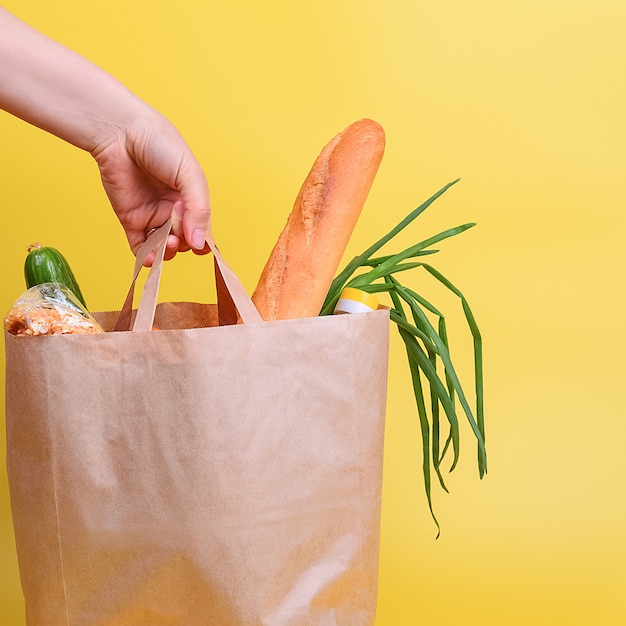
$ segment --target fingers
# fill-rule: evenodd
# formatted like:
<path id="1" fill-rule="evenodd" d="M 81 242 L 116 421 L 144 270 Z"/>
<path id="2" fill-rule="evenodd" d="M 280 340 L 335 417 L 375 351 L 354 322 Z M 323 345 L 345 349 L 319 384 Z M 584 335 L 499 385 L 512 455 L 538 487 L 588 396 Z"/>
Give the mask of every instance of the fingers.
<path id="1" fill-rule="evenodd" d="M 155 257 L 155 253 L 151 251 L 146 257 L 143 264 L 144 267 L 151 267 L 154 261 Z"/>
<path id="2" fill-rule="evenodd" d="M 160 158 L 162 182 L 169 186 L 168 199 L 174 200 L 171 210 L 171 234 L 166 245 L 165 259 L 169 260 L 179 252 L 193 251 L 198 254 L 203 254 L 209 251 L 205 240 L 210 226 L 211 211 L 208 185 L 203 169 L 187 145 L 177 131 L 170 126 L 174 132 L 166 135 L 165 143 L 158 142 Z M 177 155 L 174 168 L 173 155 Z M 161 138 L 165 135 L 157 135 Z"/>
<path id="3" fill-rule="evenodd" d="M 164 256 L 164 260 L 170 260 L 180 251 L 180 242 L 179 238 L 174 235 L 170 234 L 167 239 L 165 251 Z"/>
<path id="4" fill-rule="evenodd" d="M 143 188 L 135 187 L 137 203 L 132 209 L 134 219 L 123 221 L 133 251 L 145 240 L 146 230 L 141 231 L 142 241 L 130 241 L 138 238 L 129 224 L 140 224 L 145 228 L 153 224 L 157 226 L 171 216 L 171 233 L 166 243 L 164 259 L 169 261 L 179 252 L 193 251 L 197 254 L 206 254 L 209 250 L 206 239 L 210 226 L 211 211 L 208 186 L 203 170 L 185 144 L 181 150 L 180 141 L 173 146 L 179 149 L 180 158 L 176 162 L 175 176 L 168 175 L 170 160 L 162 163 L 157 160 L 158 168 L 151 162 L 151 168 L 144 167 L 147 173 L 152 175 L 142 177 Z M 153 259 L 147 259 L 145 265 L 149 265 Z M 172 151 L 164 151 L 170 156 Z"/>
<path id="5" fill-rule="evenodd" d="M 181 200 L 174 202 L 171 215 L 171 232 L 166 247 L 166 258 L 173 258 L 177 251 L 183 252 L 188 250 L 190 248 L 186 244 L 183 231 L 184 204 Z"/>
<path id="6" fill-rule="evenodd" d="M 197 242 L 199 247 L 190 246 L 184 233 L 184 223 L 190 212 L 185 210 L 184 202 L 179 200 L 174 203 L 171 214 L 171 233 L 168 238 L 164 256 L 164 260 L 170 260 L 174 258 L 177 253 L 192 250 L 197 254 L 205 254 L 210 251 L 205 240 L 206 234 L 204 230 L 202 233 L 202 240 Z"/>
<path id="7" fill-rule="evenodd" d="M 207 254 L 209 250 L 206 240 L 207 232 L 210 226 L 211 216 L 211 210 L 209 200 L 209 194 L 204 175 L 201 170 L 197 170 L 187 186 L 180 189 L 184 200 L 175 202 L 172 211 L 172 234 L 179 239 L 178 252 L 185 252 L 192 249 L 196 254 Z"/>
<path id="8" fill-rule="evenodd" d="M 174 203 L 171 214 L 171 232 L 167 240 L 164 255 L 164 260 L 168 261 L 174 258 L 177 253 L 192 250 L 197 254 L 205 254 L 210 252 L 206 239 L 206 227 L 201 225 L 210 220 L 196 219 L 196 224 L 200 223 L 200 226 L 195 228 L 189 226 L 189 223 L 193 224 L 194 212 L 185 209 L 185 205 L 183 201 L 179 200 Z M 194 246 L 190 245 L 184 231 L 189 231 L 191 228 L 197 239 Z M 145 258 L 144 266 L 150 267 L 154 260 L 154 254 L 152 253 Z M 147 235 L 145 235 L 140 242 L 136 236 L 135 245 L 130 245 L 134 252 L 145 239 Z"/>
<path id="9" fill-rule="evenodd" d="M 206 247 L 206 237 L 210 224 L 211 213 L 208 186 L 202 168 L 192 157 L 188 162 L 186 170 L 182 170 L 179 181 L 180 185 L 180 190 L 184 203 L 182 208 L 178 208 L 178 215 L 182 220 L 182 233 L 187 245 L 197 253 L 203 253 Z"/>
<path id="10" fill-rule="evenodd" d="M 178 238 L 169 234 L 164 254 L 164 260 L 171 260 L 176 254 L 179 250 L 179 242 Z M 143 265 L 145 267 L 151 267 L 154 262 L 156 255 L 154 251 L 148 254 L 145 258 Z"/>

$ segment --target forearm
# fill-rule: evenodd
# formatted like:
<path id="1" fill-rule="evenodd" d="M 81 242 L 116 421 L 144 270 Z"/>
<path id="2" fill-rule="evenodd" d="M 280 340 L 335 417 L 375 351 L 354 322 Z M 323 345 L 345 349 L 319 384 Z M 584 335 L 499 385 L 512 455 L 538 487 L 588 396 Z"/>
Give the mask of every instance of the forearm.
<path id="1" fill-rule="evenodd" d="M 151 115 L 153 111 L 110 75 L 84 58 L 43 35 L 0 7 L 0 108 L 69 142 L 78 147 L 91 152 L 121 129 L 128 127 L 135 118 Z"/>

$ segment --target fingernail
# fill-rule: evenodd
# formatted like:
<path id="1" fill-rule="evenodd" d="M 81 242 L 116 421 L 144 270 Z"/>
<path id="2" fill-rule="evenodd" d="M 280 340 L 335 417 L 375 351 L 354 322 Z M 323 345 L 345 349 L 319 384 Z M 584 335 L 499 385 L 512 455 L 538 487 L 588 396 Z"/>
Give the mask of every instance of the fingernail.
<path id="1" fill-rule="evenodd" d="M 204 249 L 205 241 L 205 232 L 200 229 L 195 229 L 192 233 L 192 239 L 191 244 L 195 249 L 200 250 Z"/>

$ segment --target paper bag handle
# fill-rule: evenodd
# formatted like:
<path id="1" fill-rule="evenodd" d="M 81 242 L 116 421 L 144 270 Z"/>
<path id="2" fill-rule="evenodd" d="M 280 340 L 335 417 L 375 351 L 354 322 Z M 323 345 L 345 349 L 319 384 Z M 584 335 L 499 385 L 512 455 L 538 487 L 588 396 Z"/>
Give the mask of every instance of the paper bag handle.
<path id="1" fill-rule="evenodd" d="M 151 331 L 153 325 L 166 245 L 171 228 L 171 219 L 165 224 L 151 233 L 143 244 L 137 250 L 132 282 L 115 327 L 116 331 L 130 330 L 131 325 L 133 300 L 136 281 L 146 258 L 152 251 L 156 254 L 145 283 L 132 328 L 133 332 Z M 262 319 L 239 279 L 224 260 L 209 229 L 206 241 L 214 257 L 216 283 L 220 324 L 236 324 L 238 314 L 244 324 L 262 323 Z"/>

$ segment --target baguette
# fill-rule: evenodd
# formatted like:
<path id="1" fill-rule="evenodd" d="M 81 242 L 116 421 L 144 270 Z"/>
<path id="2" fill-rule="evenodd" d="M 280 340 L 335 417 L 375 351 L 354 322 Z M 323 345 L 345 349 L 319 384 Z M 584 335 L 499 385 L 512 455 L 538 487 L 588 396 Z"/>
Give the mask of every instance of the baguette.
<path id="1" fill-rule="evenodd" d="M 251 299 L 265 321 L 318 316 L 379 167 L 385 147 L 385 135 L 381 126 L 375 121 L 363 119 L 349 126 L 326 145 L 314 163 L 298 194 L 287 223 L 269 257 Z"/>

